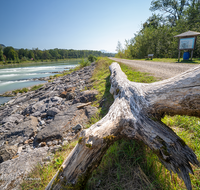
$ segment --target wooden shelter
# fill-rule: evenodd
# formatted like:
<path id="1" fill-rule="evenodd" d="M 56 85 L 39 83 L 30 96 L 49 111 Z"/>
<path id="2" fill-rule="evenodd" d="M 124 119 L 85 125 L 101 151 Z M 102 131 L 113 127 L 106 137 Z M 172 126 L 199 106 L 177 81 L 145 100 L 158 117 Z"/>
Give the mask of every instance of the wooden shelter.
<path id="1" fill-rule="evenodd" d="M 200 34 L 199 32 L 190 31 L 186 31 L 188 32 L 185 32 L 175 36 L 173 37 L 178 37 L 179 39 L 179 45 L 178 49 L 179 47 L 178 61 L 179 63 L 180 57 L 180 51 L 183 50 L 191 50 L 191 59 L 192 61 L 193 53 L 193 52 L 195 48 L 197 38 L 198 34 L 199 36 Z"/>

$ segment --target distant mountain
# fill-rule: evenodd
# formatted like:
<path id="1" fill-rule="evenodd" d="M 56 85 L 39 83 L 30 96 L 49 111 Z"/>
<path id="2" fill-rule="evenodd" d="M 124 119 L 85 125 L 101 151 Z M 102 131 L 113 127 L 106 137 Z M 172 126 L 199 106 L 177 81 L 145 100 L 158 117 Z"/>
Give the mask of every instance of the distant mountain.
<path id="1" fill-rule="evenodd" d="M 0 44 L 0 48 L 3 48 L 3 50 L 6 46 L 4 44 Z M 15 50 L 19 50 L 19 48 L 14 48 Z"/>
<path id="2" fill-rule="evenodd" d="M 105 50 L 99 50 L 103 53 L 108 53 L 117 54 L 113 52 L 109 52 Z"/>
<path id="3" fill-rule="evenodd" d="M 105 50 L 99 50 L 103 53 L 109 53 Z"/>
<path id="4" fill-rule="evenodd" d="M 0 44 L 0 48 L 5 48 L 6 46 L 4 44 Z"/>

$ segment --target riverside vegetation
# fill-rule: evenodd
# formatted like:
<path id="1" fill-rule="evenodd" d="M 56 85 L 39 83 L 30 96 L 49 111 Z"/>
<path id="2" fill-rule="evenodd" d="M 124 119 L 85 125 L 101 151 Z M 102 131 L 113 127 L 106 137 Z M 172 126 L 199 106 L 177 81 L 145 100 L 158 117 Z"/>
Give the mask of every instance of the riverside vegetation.
<path id="1" fill-rule="evenodd" d="M 147 58 L 142 59 L 138 59 L 132 58 L 133 59 L 128 58 L 124 58 L 122 59 L 133 60 L 148 61 L 157 62 L 172 63 L 178 63 L 178 58 L 153 58 L 152 60 Z M 180 59 L 179 63 L 186 63 L 191 64 L 189 63 L 194 64 L 200 64 L 200 58 L 194 58 L 191 60 L 184 60 Z"/>
<path id="2" fill-rule="evenodd" d="M 88 180 L 86 188 L 87 190 L 94 189 L 158 189 L 169 190 L 173 189 L 175 190 L 180 189 L 184 190 L 185 188 L 183 181 L 178 178 L 177 175 L 171 174 L 163 167 L 153 152 L 145 145 L 143 143 L 136 140 L 119 140 L 112 145 L 104 156 L 100 164 L 97 168 L 91 175 L 90 179 Z M 110 87 L 109 77 L 110 73 L 108 67 L 113 62 L 106 58 L 98 58 L 91 80 L 92 84 L 86 89 L 94 90 L 98 90 L 99 93 L 96 95 L 96 99 L 92 105 L 99 108 L 97 112 L 88 122 L 84 127 L 89 127 L 98 121 L 107 113 L 110 106 L 113 102 L 113 96 L 109 93 Z M 169 126 L 190 146 L 200 160 L 200 139 L 199 132 L 200 119 L 198 118 L 186 116 L 173 116 L 175 117 L 166 116 L 162 121 Z M 29 175 L 30 178 L 40 178 L 40 181 L 25 181 L 21 184 L 22 189 L 44 189 L 51 178 L 56 172 L 62 162 L 69 152 L 68 148 L 71 150 L 78 141 L 74 141 L 62 150 L 55 154 L 52 162 L 45 166 L 38 165 Z M 121 63 L 122 69 L 128 77 L 129 80 L 137 82 L 155 82 L 157 79 L 145 73 L 138 72 Z M 194 175 L 190 175 L 193 188 L 196 190 L 200 188 L 200 169 L 193 167 Z"/>
<path id="3" fill-rule="evenodd" d="M 40 50 L 37 48 L 33 48 L 32 50 L 26 49 L 20 48 L 22 49 L 15 49 L 11 46 L 5 47 L 4 45 L 0 44 L 0 65 L 10 64 L 19 63 L 23 63 L 42 62 L 61 61 L 71 59 L 85 58 L 93 56 L 108 56 L 112 57 L 115 55 L 112 53 L 102 53 L 101 51 L 85 50 L 78 50 L 68 49 L 70 50 L 62 49 L 58 49 L 58 48 L 46 50 Z"/>

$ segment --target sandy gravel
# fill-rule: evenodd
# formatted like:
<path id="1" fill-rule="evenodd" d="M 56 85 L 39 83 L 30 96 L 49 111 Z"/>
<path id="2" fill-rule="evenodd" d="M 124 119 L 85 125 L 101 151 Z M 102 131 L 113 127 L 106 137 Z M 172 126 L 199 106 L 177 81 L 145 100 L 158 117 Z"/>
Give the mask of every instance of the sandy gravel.
<path id="1" fill-rule="evenodd" d="M 193 64 L 175 63 L 158 62 L 146 61 L 134 60 L 130 60 L 115 58 L 111 58 L 111 57 L 109 58 L 117 62 L 121 62 L 132 67 L 137 69 L 138 71 L 151 73 L 154 76 L 161 79 L 166 79 L 177 75 L 191 68 L 196 67 L 200 64 Z"/>

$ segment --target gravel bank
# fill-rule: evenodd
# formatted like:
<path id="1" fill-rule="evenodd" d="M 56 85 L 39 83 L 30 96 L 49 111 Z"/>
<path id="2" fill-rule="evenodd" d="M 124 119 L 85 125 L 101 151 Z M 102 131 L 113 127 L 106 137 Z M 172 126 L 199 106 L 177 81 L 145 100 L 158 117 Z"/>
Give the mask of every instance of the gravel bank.
<path id="1" fill-rule="evenodd" d="M 130 60 L 115 58 L 109 58 L 117 62 L 121 62 L 134 68 L 142 72 L 146 72 L 150 73 L 154 76 L 161 79 L 165 79 L 169 78 L 186 71 L 187 70 L 198 66 L 198 64 L 172 63 L 160 62 L 144 61 L 134 60 Z"/>

